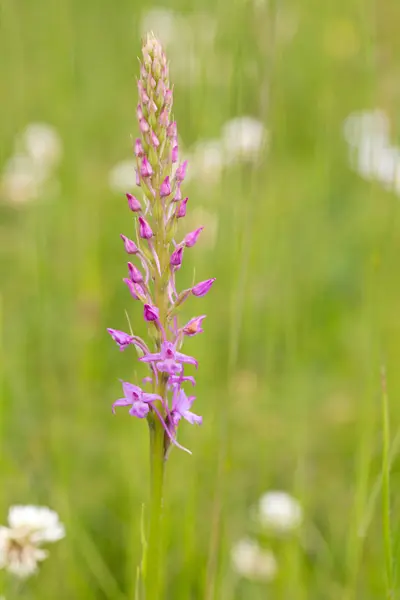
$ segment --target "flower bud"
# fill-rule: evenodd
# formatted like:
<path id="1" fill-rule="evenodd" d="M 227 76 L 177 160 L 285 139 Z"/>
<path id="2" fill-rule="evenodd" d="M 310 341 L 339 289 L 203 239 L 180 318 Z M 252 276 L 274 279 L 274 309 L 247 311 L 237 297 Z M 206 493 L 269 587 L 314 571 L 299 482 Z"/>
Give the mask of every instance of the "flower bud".
<path id="1" fill-rule="evenodd" d="M 173 94 L 172 90 L 168 89 L 169 90 L 166 90 L 164 97 L 165 104 L 169 106 L 172 104 L 173 100 Z"/>
<path id="2" fill-rule="evenodd" d="M 181 267 L 183 255 L 183 247 L 178 247 L 172 254 L 170 260 L 170 265 L 175 268 L 178 269 Z"/>
<path id="3" fill-rule="evenodd" d="M 173 201 L 180 201 L 182 199 L 182 195 L 180 186 L 180 182 L 178 182 Z"/>
<path id="4" fill-rule="evenodd" d="M 125 249 L 128 254 L 136 254 L 139 252 L 139 248 L 137 246 L 134 241 L 131 240 L 121 233 L 120 236 L 124 243 Z"/>
<path id="5" fill-rule="evenodd" d="M 142 274 L 138 268 L 134 265 L 132 263 L 128 262 L 128 267 L 131 279 L 134 283 L 141 283 L 143 282 L 143 278 Z"/>
<path id="6" fill-rule="evenodd" d="M 170 123 L 169 124 L 167 128 L 167 136 L 171 139 L 175 139 L 177 135 L 177 125 L 175 121 Z"/>
<path id="7" fill-rule="evenodd" d="M 146 90 L 144 88 L 143 83 L 140 79 L 138 82 L 138 86 L 139 96 L 142 103 L 146 105 L 149 100 L 149 96 L 147 94 Z"/>
<path id="8" fill-rule="evenodd" d="M 181 182 L 185 179 L 188 161 L 184 161 L 184 162 L 180 164 L 176 171 L 175 176 L 177 181 Z"/>
<path id="9" fill-rule="evenodd" d="M 125 193 L 128 200 L 128 204 L 131 211 L 136 212 L 142 211 L 141 210 L 141 205 L 138 199 L 134 196 L 129 193 Z"/>
<path id="10" fill-rule="evenodd" d="M 143 157 L 144 155 L 144 150 L 140 139 L 138 137 L 135 142 L 135 156 L 138 157 Z"/>
<path id="11" fill-rule="evenodd" d="M 164 82 L 161 78 L 158 82 L 156 92 L 157 96 L 164 98 L 166 89 L 166 87 Z"/>
<path id="12" fill-rule="evenodd" d="M 148 123 L 145 118 L 141 118 L 139 122 L 139 127 L 142 133 L 144 133 L 148 132 L 150 128 Z"/>
<path id="13" fill-rule="evenodd" d="M 162 198 L 165 197 L 169 196 L 171 193 L 171 189 L 170 180 L 169 176 L 167 176 L 162 183 L 160 187 L 160 195 Z"/>
<path id="14" fill-rule="evenodd" d="M 159 119 L 159 122 L 162 127 L 167 127 L 169 119 L 169 116 L 168 111 L 165 107 L 164 109 L 162 109 Z"/>
<path id="15" fill-rule="evenodd" d="M 156 321 L 159 319 L 159 311 L 157 307 L 145 303 L 144 308 L 144 318 L 147 322 L 151 322 Z"/>
<path id="16" fill-rule="evenodd" d="M 128 287 L 129 290 L 132 296 L 135 300 L 139 300 L 140 298 L 138 294 L 137 293 L 137 289 L 136 284 L 132 282 L 132 280 L 128 278 L 124 278 L 123 281 Z"/>
<path id="17" fill-rule="evenodd" d="M 185 236 L 184 241 L 185 246 L 187 247 L 191 247 L 195 245 L 197 241 L 198 237 L 204 228 L 203 226 L 195 230 L 195 231 L 191 232 Z"/>
<path id="18" fill-rule="evenodd" d="M 136 185 L 139 187 L 141 187 L 140 177 L 139 173 L 137 169 L 135 169 L 136 181 Z"/>
<path id="19" fill-rule="evenodd" d="M 153 174 L 153 170 L 146 156 L 144 156 L 142 160 L 141 166 L 140 169 L 140 173 L 143 178 L 149 177 Z"/>
<path id="20" fill-rule="evenodd" d="M 183 328 L 182 330 L 185 335 L 189 336 L 193 336 L 200 333 L 203 333 L 202 324 L 202 322 L 206 316 L 207 315 L 203 315 L 201 316 L 192 318 Z"/>
<path id="21" fill-rule="evenodd" d="M 173 145 L 171 157 L 172 163 L 174 163 L 178 162 L 178 146 L 177 143 L 174 147 Z"/>
<path id="22" fill-rule="evenodd" d="M 152 130 L 150 134 L 151 143 L 154 148 L 158 148 L 160 144 L 160 143 L 156 135 L 153 130 Z"/>
<path id="23" fill-rule="evenodd" d="M 141 238 L 145 239 L 149 239 L 153 236 L 153 232 L 150 226 L 146 220 L 142 217 L 140 215 L 139 220 L 139 234 Z"/>
<path id="24" fill-rule="evenodd" d="M 138 121 L 140 121 L 144 117 L 142 109 L 140 102 L 137 106 L 137 108 L 136 112 Z"/>
<path id="25" fill-rule="evenodd" d="M 212 286 L 216 278 L 213 278 L 206 280 L 199 283 L 194 286 L 191 290 L 193 295 L 197 297 L 201 297 L 206 295 L 208 293 Z"/>
<path id="26" fill-rule="evenodd" d="M 181 201 L 176 210 L 175 215 L 177 219 L 182 218 L 186 216 L 186 208 L 188 200 L 188 197 L 185 198 L 185 199 Z"/>

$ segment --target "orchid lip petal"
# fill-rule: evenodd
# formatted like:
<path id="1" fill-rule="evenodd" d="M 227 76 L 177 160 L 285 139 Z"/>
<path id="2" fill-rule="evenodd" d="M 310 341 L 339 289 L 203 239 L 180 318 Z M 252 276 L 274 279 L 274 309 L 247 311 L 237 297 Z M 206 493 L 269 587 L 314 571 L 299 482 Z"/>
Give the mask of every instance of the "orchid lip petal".
<path id="1" fill-rule="evenodd" d="M 112 404 L 112 411 L 115 415 L 115 407 L 120 406 L 129 406 L 133 403 L 131 401 L 126 398 L 122 398 L 120 399 L 119 399 Z"/>
<path id="2" fill-rule="evenodd" d="M 179 352 L 175 352 L 175 355 L 178 361 L 181 362 L 195 365 L 196 368 L 198 368 L 198 362 L 195 358 L 188 355 L 183 354 Z"/>
<path id="3" fill-rule="evenodd" d="M 155 353 L 151 354 L 148 354 L 140 358 L 139 360 L 143 362 L 154 362 L 158 361 L 162 359 L 162 357 L 160 353 Z"/>

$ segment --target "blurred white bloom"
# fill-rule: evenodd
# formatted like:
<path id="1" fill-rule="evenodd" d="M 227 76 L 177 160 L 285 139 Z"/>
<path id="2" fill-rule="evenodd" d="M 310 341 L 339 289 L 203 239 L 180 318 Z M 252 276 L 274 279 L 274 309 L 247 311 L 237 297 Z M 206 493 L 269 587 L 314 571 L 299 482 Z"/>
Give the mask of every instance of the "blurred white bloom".
<path id="1" fill-rule="evenodd" d="M 145 12 L 142 17 L 140 25 L 140 30 L 142 34 L 152 31 L 158 36 L 168 52 L 171 68 L 171 79 L 182 86 L 190 86 L 198 81 L 202 73 L 202 63 L 206 74 L 207 58 L 205 52 L 212 49 L 217 29 L 217 21 L 207 13 L 194 13 L 190 15 L 186 15 L 164 8 L 158 7 Z"/>
<path id="2" fill-rule="evenodd" d="M 46 177 L 46 172 L 41 168 L 37 167 L 30 157 L 22 155 L 15 155 L 6 162 L 3 173 L 1 183 L 1 194 L 6 200 L 20 204 L 36 199 L 40 196 Z"/>
<path id="3" fill-rule="evenodd" d="M 30 123 L 18 137 L 15 146 L 15 154 L 5 163 L 0 183 L 0 194 L 7 201 L 18 204 L 22 204 L 37 199 L 44 194 L 57 193 L 58 189 L 58 183 L 52 176 L 52 172 L 59 162 L 62 154 L 62 142 L 57 132 L 52 126 L 42 123 Z"/>
<path id="4" fill-rule="evenodd" d="M 382 146 L 388 144 L 389 134 L 389 123 L 387 115 L 382 111 L 377 109 L 372 111 L 361 111 L 350 114 L 345 120 L 343 126 L 343 130 L 344 136 L 348 144 L 354 147 L 359 147 L 362 142 L 366 140 L 373 140 L 375 144 Z"/>
<path id="5" fill-rule="evenodd" d="M 162 43 L 166 46 L 172 43 L 178 35 L 179 23 L 179 15 L 170 9 L 158 7 L 160 8 L 154 8 L 147 11 L 143 14 L 140 25 L 140 30 L 142 35 L 145 35 L 147 32 L 152 31 L 159 37 Z"/>
<path id="6" fill-rule="evenodd" d="M 245 538 L 235 544 L 231 550 L 231 558 L 233 566 L 237 573 L 243 577 L 256 580 L 269 581 L 273 580 L 276 575 L 278 569 L 277 562 L 273 553 L 260 547 L 256 541 Z"/>
<path id="7" fill-rule="evenodd" d="M 387 189 L 400 193 L 400 149 L 390 145 L 389 132 L 389 121 L 386 114 L 380 110 L 356 112 L 346 118 L 343 128 L 344 137 L 349 145 L 349 160 L 351 167 L 365 179 L 378 181 Z"/>
<path id="8" fill-rule="evenodd" d="M 24 153 L 39 167 L 43 169 L 50 170 L 59 164 L 62 154 L 62 142 L 58 133 L 54 127 L 45 123 L 31 123 L 26 128 L 17 141 L 17 151 Z"/>
<path id="9" fill-rule="evenodd" d="M 65 536 L 65 529 L 60 521 L 57 513 L 46 507 L 29 506 L 14 506 L 10 508 L 8 516 L 8 527 L 0 527 L 0 569 L 3 568 L 17 576 L 23 578 L 33 574 L 37 569 L 37 563 L 43 560 L 48 556 L 48 552 L 39 546 L 43 543 L 59 541 Z"/>
<path id="10" fill-rule="evenodd" d="M 247 116 L 243 116 L 232 119 L 225 124 L 222 131 L 222 142 L 224 149 L 224 155 L 225 159 L 228 163 L 240 160 L 255 160 L 259 157 L 267 138 L 267 134 L 263 123 L 252 117 Z"/>
<path id="11" fill-rule="evenodd" d="M 300 503 L 294 498 L 287 493 L 282 491 L 269 491 L 260 498 L 258 505 L 257 517 L 261 525 L 266 528 L 277 533 L 283 533 L 291 531 L 295 529 L 302 523 L 303 513 Z"/>
<path id="12" fill-rule="evenodd" d="M 118 163 L 110 170 L 108 178 L 109 186 L 112 191 L 118 192 L 127 192 L 132 188 L 136 186 L 136 175 L 135 171 L 136 163 L 132 160 L 126 160 Z"/>
<path id="13" fill-rule="evenodd" d="M 202 182 L 212 184 L 216 183 L 219 181 L 224 164 L 224 156 L 222 142 L 218 139 L 211 139 L 197 142 L 192 149 L 192 155 L 190 163 L 193 171 L 193 176 L 200 179 Z"/>

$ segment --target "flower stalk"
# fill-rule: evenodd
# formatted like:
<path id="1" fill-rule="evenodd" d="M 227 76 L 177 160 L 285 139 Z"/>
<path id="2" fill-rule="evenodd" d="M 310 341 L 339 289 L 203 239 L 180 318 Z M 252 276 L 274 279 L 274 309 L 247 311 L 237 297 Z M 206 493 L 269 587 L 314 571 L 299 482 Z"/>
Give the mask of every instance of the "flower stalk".
<path id="1" fill-rule="evenodd" d="M 179 162 L 179 149 L 176 122 L 172 118 L 173 90 L 170 84 L 168 63 L 162 47 L 152 33 L 143 41 L 138 84 L 139 101 L 136 112 L 140 137 L 135 140 L 134 151 L 136 159 L 136 182 L 141 193 L 135 196 L 127 192 L 128 206 L 135 221 L 135 241 L 121 234 L 125 250 L 129 257 L 128 276 L 124 281 L 133 299 L 143 304 L 143 317 L 148 326 L 148 342 L 135 335 L 114 329 L 107 330 L 122 351 L 132 345 L 136 346 L 142 363 L 149 368 L 149 375 L 145 377 L 141 386 L 126 382 L 122 383 L 124 396 L 113 403 L 113 407 L 129 407 L 129 415 L 148 420 L 150 440 L 151 491 L 147 543 L 142 572 L 146 600 L 159 600 L 161 587 L 163 485 L 165 466 L 171 447 L 175 446 L 189 453 L 177 440 L 178 427 L 182 419 L 192 424 L 201 424 L 202 418 L 190 410 L 196 397 L 186 395 L 185 385 L 195 386 L 194 376 L 185 374 L 186 368 L 199 367 L 196 359 L 180 351 L 185 338 L 203 332 L 202 325 L 205 315 L 194 317 L 185 324 L 179 324 L 179 312 L 189 297 L 201 297 L 208 293 L 215 279 L 208 279 L 182 291 L 178 291 L 176 278 L 182 266 L 184 256 L 197 242 L 203 227 L 188 233 L 181 242 L 176 241 L 177 223 L 186 216 L 188 197 L 183 198 L 181 188 L 186 177 L 187 161 Z"/>

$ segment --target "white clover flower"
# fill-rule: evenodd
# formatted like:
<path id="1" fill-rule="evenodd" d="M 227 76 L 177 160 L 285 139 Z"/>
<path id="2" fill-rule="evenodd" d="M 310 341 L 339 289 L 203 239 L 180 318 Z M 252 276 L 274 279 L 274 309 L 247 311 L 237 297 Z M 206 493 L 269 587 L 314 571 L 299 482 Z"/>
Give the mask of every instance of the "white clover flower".
<path id="1" fill-rule="evenodd" d="M 211 139 L 209 140 L 202 140 L 196 143 L 192 149 L 192 157 L 190 163 L 193 172 L 193 176 L 208 184 L 216 184 L 220 179 L 224 164 L 224 154 L 222 142 L 218 139 Z"/>
<path id="2" fill-rule="evenodd" d="M 224 149 L 224 157 L 228 164 L 240 160 L 247 160 L 252 161 L 257 160 L 267 140 L 267 133 L 263 123 L 252 117 L 248 116 L 243 116 L 232 119 L 225 124 L 222 131 L 222 142 Z"/>
<path id="3" fill-rule="evenodd" d="M 287 493 L 282 491 L 270 491 L 263 495 L 259 500 L 257 512 L 257 518 L 262 527 L 276 533 L 284 533 L 292 531 L 300 526 L 303 517 L 303 513 L 301 505 L 297 500 Z"/>
<path id="4" fill-rule="evenodd" d="M 18 204 L 23 204 L 36 199 L 41 195 L 46 178 L 46 174 L 43 169 L 37 167 L 30 157 L 23 155 L 15 155 L 6 162 L 2 176 L 0 187 L 2 196 L 8 201 Z"/>
<path id="5" fill-rule="evenodd" d="M 62 141 L 56 129 L 50 125 L 45 123 L 31 123 L 25 129 L 17 141 L 17 151 L 22 153 L 29 157 L 38 168 L 44 169 L 49 172 L 58 165 L 62 156 Z"/>
<path id="6" fill-rule="evenodd" d="M 344 136 L 349 146 L 349 159 L 350 165 L 359 175 L 368 180 L 375 180 L 382 184 L 386 189 L 400 193 L 400 148 L 390 145 L 389 130 L 389 121 L 387 115 L 381 110 L 355 112 L 345 119 L 343 130 Z"/>
<path id="7" fill-rule="evenodd" d="M 109 171 L 108 181 L 110 189 L 115 192 L 126 192 L 136 185 L 136 171 L 135 173 L 136 163 L 132 160 L 126 160 L 118 163 Z"/>
<path id="8" fill-rule="evenodd" d="M 277 574 L 278 568 L 277 562 L 273 553 L 260 547 L 258 543 L 252 539 L 244 538 L 236 543 L 231 550 L 231 558 L 232 564 L 236 572 L 241 576 L 252 580 L 269 581 L 273 580 Z"/>
<path id="9" fill-rule="evenodd" d="M 166 8 L 156 7 L 144 12 L 140 24 L 140 30 L 143 35 L 150 31 L 154 31 L 166 47 L 173 42 L 179 35 L 179 15 L 175 12 Z"/>
<path id="10" fill-rule="evenodd" d="M 40 507 L 28 505 L 23 507 L 18 505 L 10 508 L 8 516 L 8 527 L 0 527 L 0 567 L 21 578 L 25 578 L 36 572 L 38 564 L 48 556 L 48 552 L 40 547 L 41 543 L 57 542 L 65 536 L 65 530 L 63 524 L 59 520 L 58 514 L 46 507 Z"/>
<path id="11" fill-rule="evenodd" d="M 363 111 L 351 113 L 344 121 L 343 128 L 343 134 L 348 144 L 354 147 L 358 147 L 363 140 L 371 140 L 376 144 L 382 146 L 387 145 L 389 138 L 389 121 L 385 112 L 381 110 L 377 109 L 372 111 Z"/>

